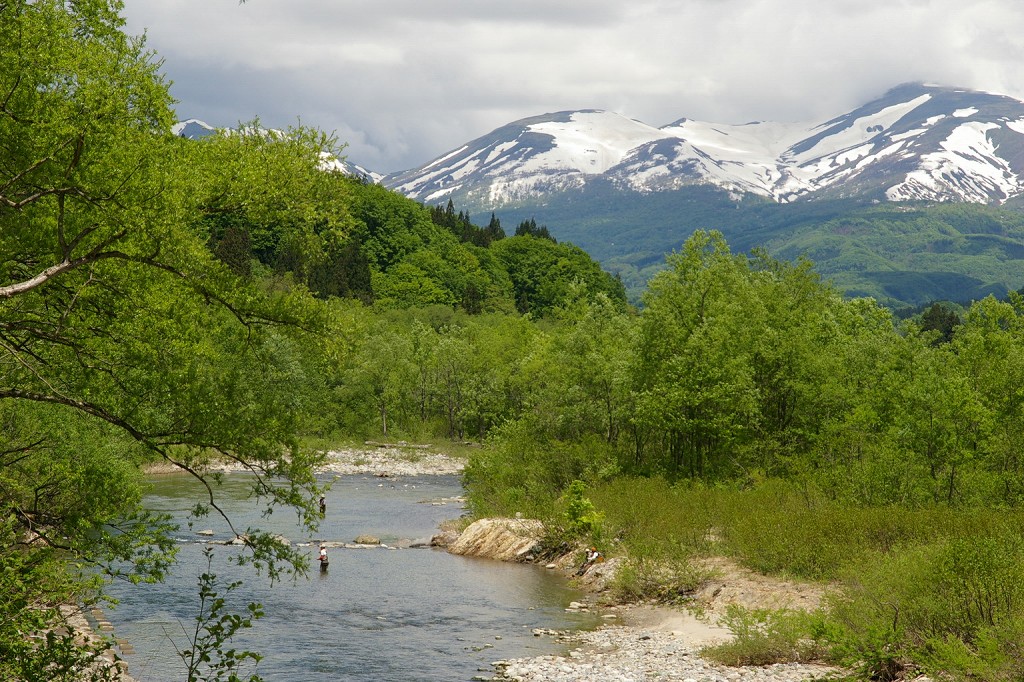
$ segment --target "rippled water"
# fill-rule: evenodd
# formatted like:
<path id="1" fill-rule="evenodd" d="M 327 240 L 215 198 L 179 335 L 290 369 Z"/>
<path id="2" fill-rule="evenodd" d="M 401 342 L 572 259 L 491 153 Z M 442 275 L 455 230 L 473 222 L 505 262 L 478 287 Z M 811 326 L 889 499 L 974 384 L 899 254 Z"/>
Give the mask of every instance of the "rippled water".
<path id="1" fill-rule="evenodd" d="M 569 602 L 579 596 L 559 577 L 538 567 L 459 557 L 434 549 L 330 549 L 330 571 L 270 586 L 267 580 L 226 563 L 235 548 L 216 545 L 215 572 L 227 580 L 244 579 L 244 585 L 232 594 L 239 612 L 249 600 L 262 602 L 267 615 L 235 642 L 237 647 L 257 649 L 266 657 L 255 670 L 268 681 L 347 680 L 468 680 L 493 673 L 491 662 L 502 658 L 539 655 L 558 650 L 548 637 L 533 637 L 533 628 L 569 629 L 594 626 L 593 616 L 564 611 Z M 262 520 L 246 494 L 245 477 L 228 476 L 222 498 L 225 509 L 242 528 L 251 524 L 283 534 L 297 544 L 323 539 L 349 543 L 360 533 L 375 535 L 385 543 L 430 537 L 442 520 L 461 515 L 459 503 L 440 501 L 462 494 L 457 477 L 433 476 L 383 480 L 367 476 L 338 477 L 327 497 L 327 518 L 318 537 L 310 538 L 283 512 Z M 115 585 L 112 591 L 122 602 L 108 613 L 118 639 L 129 642 L 136 652 L 126 656 L 130 673 L 143 682 L 184 679 L 184 667 L 174 649 L 189 646 L 182 630 L 192 625 L 197 606 L 196 578 L 207 567 L 196 530 L 214 530 L 214 540 L 231 538 L 225 524 L 211 517 L 197 522 L 192 531 L 182 526 L 179 564 L 167 582 L 156 585 Z M 154 478 L 147 504 L 185 519 L 200 490 L 187 476 L 167 475 Z M 305 549 L 315 558 L 315 544 Z"/>

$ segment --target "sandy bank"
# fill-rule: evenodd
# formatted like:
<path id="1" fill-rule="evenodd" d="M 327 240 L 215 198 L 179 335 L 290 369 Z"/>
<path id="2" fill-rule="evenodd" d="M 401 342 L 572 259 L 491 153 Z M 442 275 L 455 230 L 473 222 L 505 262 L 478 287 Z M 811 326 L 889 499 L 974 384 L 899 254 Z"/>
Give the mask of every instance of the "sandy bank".
<path id="1" fill-rule="evenodd" d="M 736 565 L 723 558 L 707 558 L 705 567 L 714 574 L 694 596 L 700 617 L 690 610 L 649 604 L 639 605 L 609 604 L 608 588 L 622 559 L 614 559 L 591 566 L 581 578 L 574 577 L 580 556 L 574 552 L 546 565 L 571 577 L 589 596 L 584 602 L 571 604 L 569 608 L 596 611 L 608 624 L 595 631 L 553 634 L 571 647 L 567 656 L 547 656 L 494 662 L 498 680 L 577 682 L 663 680 L 729 682 L 794 682 L 819 678 L 838 672 L 826 666 L 794 663 L 768 666 L 728 667 L 714 664 L 700 656 L 700 648 L 730 639 L 733 635 L 720 621 L 730 603 L 750 608 L 814 609 L 818 606 L 825 590 L 814 584 L 770 579 Z M 478 519 L 447 545 L 452 552 L 508 561 L 531 561 L 542 530 L 539 522 L 520 519 Z"/>

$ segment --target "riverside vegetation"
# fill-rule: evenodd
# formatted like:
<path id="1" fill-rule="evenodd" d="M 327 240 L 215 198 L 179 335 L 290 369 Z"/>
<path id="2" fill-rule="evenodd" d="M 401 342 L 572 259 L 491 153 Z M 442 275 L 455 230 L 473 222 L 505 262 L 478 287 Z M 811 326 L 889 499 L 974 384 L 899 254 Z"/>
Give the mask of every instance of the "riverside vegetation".
<path id="1" fill-rule="evenodd" d="M 141 465 L 158 459 L 190 472 L 209 486 L 194 513 L 217 513 L 218 477 L 205 467 L 212 459 L 229 460 L 256 474 L 253 492 L 273 508 L 291 509 L 314 532 L 319 517 L 314 470 L 324 462 L 323 445 L 349 439 L 473 441 L 464 475 L 473 515 L 521 514 L 545 520 L 552 551 L 586 541 L 628 560 L 617 587 L 623 597 L 683 600 L 702 578 L 695 558 L 722 553 L 756 570 L 827 581 L 836 587 L 826 610 L 813 614 L 734 612 L 737 640 L 717 653 L 725 661 L 758 661 L 813 656 L 847 665 L 866 678 L 892 679 L 918 670 L 960 679 L 1019 680 L 1024 674 L 1024 545 L 1020 511 L 1024 493 L 1024 296 L 987 297 L 962 309 L 940 304 L 901 324 L 872 299 L 846 299 L 817 275 L 810 261 L 781 262 L 758 250 L 734 255 L 719 232 L 697 231 L 650 282 L 640 312 L 627 305 L 622 285 L 572 244 L 559 244 L 531 220 L 507 237 L 496 218 L 480 229 L 452 207 L 426 207 L 322 167 L 323 156 L 341 153 L 333 139 L 314 130 L 264 131 L 257 122 L 195 142 L 171 135 L 172 102 L 155 56 L 122 31 L 119 2 L 0 2 L 0 662 L 2 679 L 99 679 L 115 672 L 91 667 L 100 653 L 60 628 L 62 604 L 101 599 L 105 579 L 159 580 L 174 560 L 168 522 L 143 510 Z M 195 642 L 182 666 L 191 679 L 257 679 L 258 656 L 229 649 L 231 635 L 263 613 L 252 604 L 245 617 L 222 610 L 227 587 L 208 574 L 200 588 Z M 274 578 L 308 569 L 306 558 L 257 529 L 238 529 L 253 562 Z"/>

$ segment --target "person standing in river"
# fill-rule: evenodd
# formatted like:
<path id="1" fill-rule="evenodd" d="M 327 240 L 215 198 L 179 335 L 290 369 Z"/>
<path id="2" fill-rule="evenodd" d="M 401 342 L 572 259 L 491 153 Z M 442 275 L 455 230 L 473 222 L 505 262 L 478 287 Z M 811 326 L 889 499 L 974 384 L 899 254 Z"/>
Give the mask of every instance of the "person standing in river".
<path id="1" fill-rule="evenodd" d="M 326 545 L 321 542 L 319 552 L 320 572 L 326 572 L 328 568 L 329 560 L 327 554 Z"/>
<path id="2" fill-rule="evenodd" d="M 325 517 L 326 511 L 326 501 L 324 496 L 319 497 L 319 505 L 320 513 L 321 517 Z"/>

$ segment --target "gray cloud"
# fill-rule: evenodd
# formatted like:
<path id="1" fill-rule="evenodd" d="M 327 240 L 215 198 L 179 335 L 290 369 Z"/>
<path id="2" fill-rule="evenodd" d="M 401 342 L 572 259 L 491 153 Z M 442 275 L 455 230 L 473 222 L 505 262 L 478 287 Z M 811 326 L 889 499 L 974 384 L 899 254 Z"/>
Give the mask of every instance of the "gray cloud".
<path id="1" fill-rule="evenodd" d="M 264 124 L 281 127 L 299 122 L 337 133 L 353 162 L 384 172 L 414 167 L 514 119 L 552 111 L 587 108 L 611 109 L 656 126 L 684 117 L 732 123 L 754 120 L 819 120 L 848 110 L 900 83 L 917 80 L 1024 96 L 1023 5 L 1016 0 L 797 0 L 601 0 L 489 2 L 478 0 L 384 0 L 372 3 L 343 0 L 201 0 L 125 0 L 125 14 L 131 33 L 147 32 L 149 46 L 163 58 L 180 114 L 224 126 L 259 115 Z"/>

